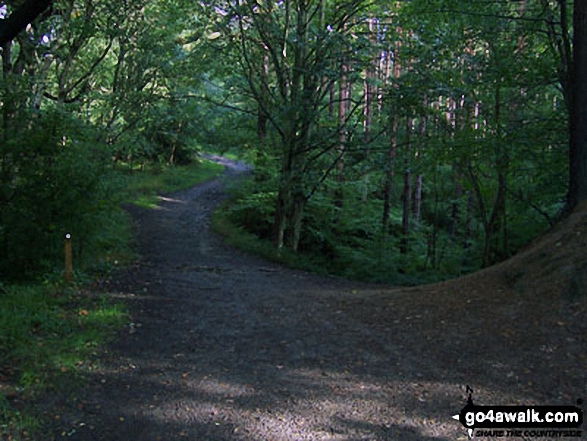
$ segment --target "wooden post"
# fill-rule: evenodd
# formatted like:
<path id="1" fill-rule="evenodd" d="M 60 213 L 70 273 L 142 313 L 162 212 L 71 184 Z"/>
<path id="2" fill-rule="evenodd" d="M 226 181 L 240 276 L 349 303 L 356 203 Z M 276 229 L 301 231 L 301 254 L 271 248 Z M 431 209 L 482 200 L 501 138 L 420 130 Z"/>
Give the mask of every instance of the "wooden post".
<path id="1" fill-rule="evenodd" d="M 65 278 L 66 282 L 70 284 L 73 283 L 73 257 L 71 239 L 71 234 L 67 233 L 65 237 Z"/>

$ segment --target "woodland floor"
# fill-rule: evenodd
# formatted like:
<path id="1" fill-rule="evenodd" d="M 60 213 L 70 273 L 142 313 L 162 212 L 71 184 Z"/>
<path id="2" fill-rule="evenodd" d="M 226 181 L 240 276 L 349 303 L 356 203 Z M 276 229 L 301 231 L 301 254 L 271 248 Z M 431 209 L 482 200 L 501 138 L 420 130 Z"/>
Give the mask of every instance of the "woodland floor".
<path id="1" fill-rule="evenodd" d="M 587 209 L 579 210 L 515 258 L 491 269 L 451 282 L 413 288 L 396 288 L 327 278 L 284 268 L 223 245 L 222 239 L 209 231 L 210 215 L 223 198 L 225 185 L 244 171 L 242 165 L 227 161 L 228 169 L 224 177 L 163 198 L 158 210 L 130 208 L 137 225 L 137 240 L 142 259 L 136 266 L 119 274 L 108 287 L 113 296 L 124 300 L 132 313 L 132 322 L 101 358 L 101 368 L 89 374 L 86 388 L 74 398 L 55 397 L 44 405 L 58 417 L 46 439 L 145 441 L 188 440 L 346 440 L 466 440 L 466 430 L 450 417 L 460 411 L 466 400 L 465 384 L 473 387 L 475 404 L 503 404 L 574 405 L 578 398 L 587 399 L 587 252 Z"/>

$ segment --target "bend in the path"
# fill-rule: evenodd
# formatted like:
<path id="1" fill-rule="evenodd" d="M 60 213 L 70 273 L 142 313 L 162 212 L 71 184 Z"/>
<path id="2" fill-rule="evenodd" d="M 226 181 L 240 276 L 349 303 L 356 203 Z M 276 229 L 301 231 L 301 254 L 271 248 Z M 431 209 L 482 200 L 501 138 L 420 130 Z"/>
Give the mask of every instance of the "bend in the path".
<path id="1" fill-rule="evenodd" d="M 354 440 L 433 440 L 463 439 L 464 430 L 449 417 L 461 409 L 464 393 L 461 387 L 471 378 L 482 378 L 486 387 L 493 381 L 504 402 L 521 398 L 507 393 L 508 386 L 516 386 L 517 378 L 500 379 L 503 367 L 497 365 L 498 350 L 477 344 L 484 336 L 462 335 L 462 321 L 450 319 L 451 312 L 426 298 L 414 307 L 408 303 L 416 291 L 396 290 L 392 301 L 380 295 L 382 287 L 317 276 L 272 264 L 225 246 L 220 238 L 209 231 L 210 215 L 225 194 L 225 185 L 243 170 L 228 160 L 225 177 L 163 198 L 157 210 L 133 209 L 142 259 L 140 265 L 120 278 L 118 291 L 127 298 L 133 312 L 133 325 L 110 351 L 105 368 L 95 374 L 80 412 L 72 413 L 60 430 L 79 440 Z M 493 372 L 483 373 L 485 363 L 494 362 Z"/>

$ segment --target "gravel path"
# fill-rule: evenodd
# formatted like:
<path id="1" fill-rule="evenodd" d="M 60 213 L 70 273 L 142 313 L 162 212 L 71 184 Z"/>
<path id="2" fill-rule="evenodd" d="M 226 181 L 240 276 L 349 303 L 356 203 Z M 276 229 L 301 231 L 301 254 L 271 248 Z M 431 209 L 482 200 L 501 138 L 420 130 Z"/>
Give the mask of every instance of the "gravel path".
<path id="1" fill-rule="evenodd" d="M 557 376 L 532 389 L 523 375 L 520 361 L 510 361 L 517 353 L 506 340 L 516 341 L 514 334 L 502 338 L 475 334 L 477 318 L 462 307 L 434 301 L 434 294 L 418 297 L 419 289 L 397 290 L 318 276 L 281 267 L 226 247 L 220 238 L 209 231 L 210 215 L 223 198 L 225 185 L 246 170 L 244 165 L 225 160 L 228 170 L 224 177 L 162 199 L 159 210 L 130 209 L 136 223 L 141 263 L 123 274 L 111 289 L 128 303 L 134 321 L 105 355 L 102 368 L 90 376 L 89 384 L 82 396 L 71 399 L 63 408 L 52 439 L 128 441 L 205 440 L 290 440 L 467 440 L 464 428 L 450 418 L 465 405 L 465 384 L 472 384 L 479 398 L 508 404 L 539 399 L 569 399 L 579 391 L 574 383 L 561 390 Z M 532 355 L 534 346 L 528 348 L 528 370 L 545 354 Z M 474 306 L 492 307 L 490 302 Z"/>

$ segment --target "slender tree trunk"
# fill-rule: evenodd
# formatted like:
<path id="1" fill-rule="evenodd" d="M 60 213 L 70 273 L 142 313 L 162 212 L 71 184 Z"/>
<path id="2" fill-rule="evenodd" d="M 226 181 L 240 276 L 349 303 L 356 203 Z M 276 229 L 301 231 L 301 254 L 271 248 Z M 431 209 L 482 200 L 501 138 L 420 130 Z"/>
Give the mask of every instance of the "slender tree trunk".
<path id="1" fill-rule="evenodd" d="M 403 204 L 402 229 L 402 238 L 401 242 L 400 249 L 401 254 L 406 254 L 408 251 L 408 245 L 410 230 L 410 218 L 411 196 L 412 192 L 411 181 L 411 172 L 409 168 L 404 171 L 404 181 Z"/>
<path id="2" fill-rule="evenodd" d="M 364 90 L 364 131 L 365 153 L 367 156 L 369 153 L 369 145 L 371 141 L 372 110 L 373 92 L 373 85 L 372 85 L 375 75 L 375 64 L 378 60 L 376 59 L 370 61 L 365 73 Z M 375 45 L 374 26 L 375 19 L 371 18 L 369 21 L 369 33 L 371 42 Z"/>
<path id="3" fill-rule="evenodd" d="M 293 193 L 293 184 L 294 142 L 293 134 L 289 133 L 287 137 L 283 141 L 285 146 L 286 152 L 282 160 L 282 164 L 279 177 L 279 185 L 273 227 L 273 241 L 276 248 L 281 249 L 286 245 L 286 235 L 287 231 L 290 227 L 289 218 L 292 211 Z"/>
<path id="4" fill-rule="evenodd" d="M 293 203 L 291 219 L 292 226 L 291 229 L 291 242 L 288 244 L 293 251 L 296 252 L 298 251 L 300 242 L 303 223 L 303 218 L 305 207 L 306 200 L 304 194 L 297 191 L 293 198 Z"/>
<path id="5" fill-rule="evenodd" d="M 257 134 L 263 147 L 267 137 L 268 118 L 266 113 L 262 106 L 258 104 L 257 123 Z M 264 94 L 268 94 L 267 86 L 269 81 L 269 56 L 265 55 L 263 59 L 263 68 L 261 81 L 262 83 L 262 89 Z"/>
<path id="6" fill-rule="evenodd" d="M 287 210 L 287 205 L 286 203 L 289 198 L 289 191 L 288 184 L 284 180 L 284 176 L 281 176 L 279 189 L 278 192 L 274 217 L 273 228 L 273 242 L 276 248 L 281 249 L 284 245 L 284 237 L 287 224 L 286 214 Z"/>
<path id="7" fill-rule="evenodd" d="M 485 209 L 482 209 L 485 238 L 484 252 L 483 257 L 483 266 L 485 267 L 490 265 L 501 259 L 506 251 L 500 248 L 500 234 L 506 222 L 506 211 L 505 213 L 507 180 L 506 176 L 508 163 L 506 148 L 500 144 L 501 124 L 501 93 L 500 86 L 497 85 L 495 97 L 495 127 L 496 145 L 495 149 L 496 161 L 495 166 L 497 173 L 498 186 L 496 195 L 490 215 Z M 477 199 L 482 203 L 482 196 L 479 185 L 476 184 Z"/>
<path id="8" fill-rule="evenodd" d="M 175 157 L 177 152 L 177 149 L 179 141 L 179 137 L 182 131 L 183 123 L 182 119 L 180 119 L 178 125 L 178 127 L 176 131 L 176 136 L 174 140 L 173 139 L 172 149 L 168 162 L 168 164 L 172 166 L 175 165 L 176 159 Z"/>
<path id="9" fill-rule="evenodd" d="M 364 134 L 365 152 L 367 156 L 370 151 L 369 145 L 371 141 L 372 110 L 372 87 L 371 83 L 373 75 L 370 67 L 366 73 L 366 78 L 364 84 Z"/>
<path id="10" fill-rule="evenodd" d="M 334 118 L 335 112 L 335 101 L 336 99 L 335 86 L 334 82 L 331 82 L 329 86 L 329 114 L 331 118 Z"/>
<path id="11" fill-rule="evenodd" d="M 496 262 L 501 256 L 499 256 L 499 233 L 503 225 L 505 217 L 505 177 L 501 172 L 498 179 L 498 191 L 489 220 L 484 224 L 485 236 L 485 241 L 483 263 L 484 268 Z"/>
<path id="12" fill-rule="evenodd" d="M 347 76 L 348 66 L 345 59 L 341 63 L 341 78 L 339 84 L 339 104 L 338 115 L 339 137 L 337 172 L 338 189 L 336 189 L 335 200 L 335 205 L 340 209 L 343 205 L 343 185 L 345 180 L 344 171 L 345 166 L 344 161 L 347 139 L 347 129 L 346 124 L 349 94 L 349 84 Z"/>
<path id="13" fill-rule="evenodd" d="M 393 190 L 393 186 L 395 162 L 397 154 L 397 137 L 398 125 L 397 118 L 394 112 L 390 119 L 390 130 L 391 134 L 390 139 L 390 145 L 387 154 L 385 169 L 384 196 L 383 203 L 383 212 L 382 223 L 383 231 L 387 233 L 391 211 L 391 201 Z"/>
<path id="14" fill-rule="evenodd" d="M 572 77 L 572 97 L 570 121 L 570 152 L 569 156 L 570 168 L 568 203 L 569 208 L 574 208 L 581 202 L 587 200 L 587 84 L 585 80 L 587 76 L 587 2 L 582 0 L 575 0 L 574 7 L 574 71 Z"/>
<path id="15" fill-rule="evenodd" d="M 285 246 L 297 252 L 301 239 L 303 217 L 306 200 L 304 192 L 304 159 L 309 142 L 310 130 L 313 118 L 309 98 L 316 86 L 308 72 L 307 62 L 308 20 L 308 1 L 300 0 L 296 3 L 297 11 L 297 18 L 296 27 L 298 42 L 294 47 L 294 64 L 292 68 L 291 84 L 288 88 L 289 92 L 289 106 L 291 110 L 290 119 L 282 136 L 284 152 L 274 223 L 273 239 L 278 248 Z"/>
<path id="16" fill-rule="evenodd" d="M 376 92 L 378 103 L 377 107 L 379 115 L 383 114 L 382 113 L 384 97 L 384 90 L 386 90 L 390 80 L 391 70 L 391 48 L 387 49 L 389 50 L 381 52 L 380 61 L 380 68 L 379 70 L 380 80 L 384 88 L 378 87 Z"/>
<path id="17" fill-rule="evenodd" d="M 416 186 L 414 194 L 413 217 L 415 222 L 418 223 L 420 222 L 421 214 L 422 201 L 423 187 L 423 175 L 419 174 L 417 177 L 416 182 Z"/>
<path id="18" fill-rule="evenodd" d="M 452 204 L 452 209 L 450 233 L 451 237 L 455 237 L 457 233 L 460 222 L 459 203 L 463 193 L 463 188 L 461 182 L 461 178 L 457 173 L 454 180 L 456 180 L 454 200 Z"/>
<path id="19" fill-rule="evenodd" d="M 411 152 L 411 132 L 413 123 L 412 118 L 408 118 L 406 128 L 406 153 L 404 177 L 403 204 L 402 229 L 402 238 L 400 246 L 400 250 L 401 254 L 406 254 L 408 251 L 408 243 L 410 231 L 410 211 L 412 203 L 411 199 L 412 193 L 412 184 L 411 182 L 412 178 L 410 166 L 411 166 L 410 160 Z"/>
<path id="20" fill-rule="evenodd" d="M 422 202 L 423 188 L 423 175 L 418 173 L 416 180 L 416 186 L 414 192 L 413 217 L 415 222 L 420 223 Z M 419 126 L 418 131 L 419 135 L 422 139 L 426 139 L 428 128 L 428 116 L 422 115 L 419 120 Z M 429 105 L 429 100 L 427 95 L 425 95 L 423 101 L 423 105 L 426 109 Z M 416 161 L 421 162 L 421 151 L 416 156 Z"/>
<path id="21" fill-rule="evenodd" d="M 3 77 L 4 99 L 2 103 L 3 128 L 4 130 L 3 136 L 5 142 L 7 140 L 10 130 L 10 121 L 12 118 L 14 111 L 14 103 L 12 97 L 11 98 L 12 93 L 10 85 L 11 81 L 10 75 L 12 71 L 12 41 L 8 41 L 2 45 L 2 67 Z"/>
<path id="22" fill-rule="evenodd" d="M 434 178 L 434 215 L 433 230 L 431 235 L 428 241 L 428 255 L 433 269 L 437 269 L 437 247 L 438 237 L 439 223 L 438 219 L 439 211 L 439 202 L 438 179 L 437 174 Z"/>
<path id="23" fill-rule="evenodd" d="M 268 121 L 267 116 L 263 110 L 259 107 L 257 115 L 257 133 L 259 140 L 262 145 L 266 142 L 268 131 L 267 132 L 268 126 Z"/>
<path id="24" fill-rule="evenodd" d="M 467 201 L 467 210 L 465 226 L 465 234 L 463 246 L 465 250 L 469 249 L 471 245 L 471 240 L 473 236 L 473 222 L 475 203 L 475 196 L 473 191 L 469 191 Z"/>
<path id="25" fill-rule="evenodd" d="M 385 168 L 384 201 L 382 221 L 383 230 L 387 233 L 391 209 L 391 201 L 393 185 L 395 161 L 397 154 L 398 132 L 398 122 L 397 107 L 392 105 L 390 120 L 390 143 L 387 156 L 387 160 Z M 399 79 L 401 72 L 400 54 L 401 46 L 401 40 L 398 38 L 394 55 L 393 76 L 395 80 Z M 397 32 L 401 38 L 401 27 Z M 393 87 L 397 87 L 396 83 Z"/>

